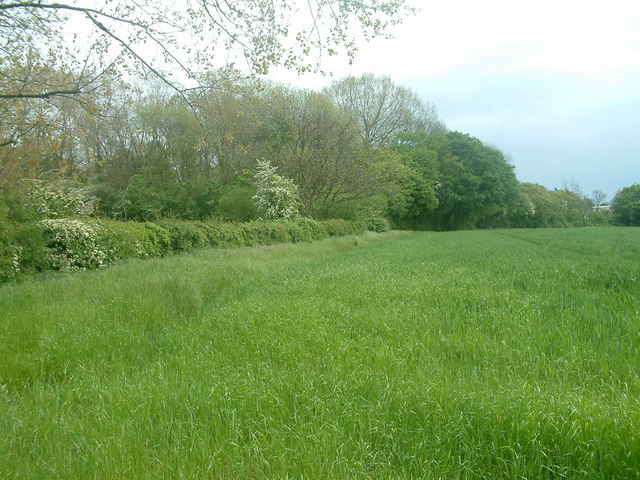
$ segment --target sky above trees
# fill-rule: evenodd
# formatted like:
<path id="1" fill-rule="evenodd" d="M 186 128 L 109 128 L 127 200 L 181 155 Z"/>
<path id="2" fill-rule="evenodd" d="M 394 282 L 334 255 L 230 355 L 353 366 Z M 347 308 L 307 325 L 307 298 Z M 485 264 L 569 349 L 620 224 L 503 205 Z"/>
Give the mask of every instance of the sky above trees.
<path id="1" fill-rule="evenodd" d="M 640 34 L 640 3 L 635 0 L 614 0 L 607 2 L 568 0 L 561 2 L 546 0 L 526 4 L 506 0 L 427 2 L 415 1 L 418 12 L 392 31 L 396 38 L 362 42 L 353 66 L 344 58 L 326 59 L 324 63 L 335 77 L 368 72 L 390 76 L 396 81 L 415 90 L 425 100 L 434 103 L 450 129 L 467 132 L 502 149 L 510 155 L 520 181 L 539 182 L 549 188 L 562 188 L 568 182 L 579 183 L 586 194 L 598 188 L 612 197 L 617 190 L 640 180 Z M 271 77 L 301 87 L 322 88 L 333 78 L 275 71 Z"/>

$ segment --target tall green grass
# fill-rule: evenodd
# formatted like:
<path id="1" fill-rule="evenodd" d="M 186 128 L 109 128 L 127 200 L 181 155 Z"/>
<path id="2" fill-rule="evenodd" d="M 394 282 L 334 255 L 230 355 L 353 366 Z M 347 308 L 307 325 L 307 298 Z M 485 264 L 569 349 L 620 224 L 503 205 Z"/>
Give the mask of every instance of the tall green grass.
<path id="1" fill-rule="evenodd" d="M 203 250 L 178 257 L 127 262 L 102 271 L 52 275 L 0 288 L 0 478 L 571 478 L 640 478 L 640 229 L 596 229 L 389 234 L 333 239 L 315 243 L 234 250 Z"/>

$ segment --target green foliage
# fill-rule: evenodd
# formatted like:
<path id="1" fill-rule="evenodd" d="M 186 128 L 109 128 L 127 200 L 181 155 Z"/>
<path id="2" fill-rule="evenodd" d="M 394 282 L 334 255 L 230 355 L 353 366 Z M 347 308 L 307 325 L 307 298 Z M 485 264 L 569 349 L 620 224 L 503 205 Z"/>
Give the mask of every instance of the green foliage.
<path id="1" fill-rule="evenodd" d="M 611 205 L 615 222 L 620 225 L 633 226 L 640 226 L 640 184 L 634 184 L 619 191 L 615 196 Z"/>
<path id="2" fill-rule="evenodd" d="M 447 230 L 493 226 L 502 221 L 509 207 L 518 196 L 518 184 L 512 166 L 498 149 L 484 145 L 479 139 L 457 132 L 429 134 L 399 135 L 395 148 L 412 172 L 405 182 L 407 204 L 392 211 L 391 217 L 395 224 L 410 228 Z"/>
<path id="3" fill-rule="evenodd" d="M 319 240 L 328 236 L 327 232 L 323 225 L 319 222 L 309 218 L 300 217 L 292 220 L 292 222 L 298 225 L 306 233 L 303 235 L 311 241 L 315 240 Z"/>
<path id="4" fill-rule="evenodd" d="M 281 220 L 279 221 L 286 229 L 289 236 L 294 243 L 301 242 L 309 242 L 327 237 L 329 234 L 325 226 L 322 222 L 316 221 L 312 219 L 301 217 L 290 219 L 291 220 Z"/>
<path id="5" fill-rule="evenodd" d="M 308 242 L 312 240 L 310 232 L 306 231 L 298 224 L 292 220 L 280 220 L 280 222 L 286 229 L 288 235 L 293 243 L 303 242 L 306 241 Z"/>
<path id="6" fill-rule="evenodd" d="M 531 183 L 522 183 L 520 187 L 519 195 L 507 214 L 509 226 L 530 228 L 549 227 L 559 227 L 582 226 L 606 224 L 606 214 L 598 214 L 592 211 L 592 202 L 576 192 L 568 190 L 548 190 L 543 186 Z"/>
<path id="7" fill-rule="evenodd" d="M 585 219 L 587 226 L 604 226 L 612 224 L 612 215 L 610 209 L 604 210 L 593 210 L 588 213 Z"/>
<path id="8" fill-rule="evenodd" d="M 17 255 L 18 253 L 17 249 L 9 230 L 9 225 L 4 222 L 0 222 L 0 283 L 5 282 L 15 277 L 19 272 L 16 271 L 19 267 Z"/>
<path id="9" fill-rule="evenodd" d="M 6 222 L 0 222 L 0 284 L 6 281 L 18 278 L 24 275 L 38 272 L 49 268 L 43 228 L 41 224 L 37 222 L 18 223 Z"/>
<path id="10" fill-rule="evenodd" d="M 263 245 L 268 245 L 276 243 L 283 243 L 291 241 L 291 237 L 288 232 L 286 226 L 277 222 L 253 222 L 242 224 L 245 242 L 246 246 Z"/>
<path id="11" fill-rule="evenodd" d="M 259 217 L 259 212 L 254 203 L 255 187 L 246 185 L 231 185 L 223 189 L 216 206 L 215 211 L 216 215 L 226 221 L 235 222 L 245 222 L 253 220 Z"/>
<path id="12" fill-rule="evenodd" d="M 132 176 L 127 187 L 122 196 L 122 204 L 121 215 L 124 220 L 145 221 L 151 221 L 156 220 L 163 215 L 163 211 L 164 195 L 170 193 L 172 189 L 169 185 L 158 185 L 141 174 L 137 174 Z"/>
<path id="13" fill-rule="evenodd" d="M 366 230 L 374 232 L 379 233 L 385 232 L 390 230 L 389 222 L 386 218 L 373 216 L 362 218 L 362 222 Z"/>
<path id="14" fill-rule="evenodd" d="M 121 222 L 102 219 L 99 224 L 110 233 L 108 240 L 118 259 L 135 258 L 148 258 L 164 256 L 173 251 L 171 242 L 172 238 L 169 230 L 151 222 Z"/>
<path id="15" fill-rule="evenodd" d="M 319 222 L 323 225 L 329 236 L 334 236 L 357 235 L 363 233 L 366 229 L 362 227 L 360 222 L 350 221 L 342 219 L 330 219 Z"/>
<path id="16" fill-rule="evenodd" d="M 390 211 L 390 217 L 395 225 L 404 228 L 418 230 L 430 227 L 432 214 L 439 204 L 435 188 L 438 175 L 438 156 L 436 152 L 428 148 L 428 135 L 423 134 L 403 134 L 398 136 L 394 148 L 400 155 L 404 164 L 409 168 L 409 173 L 402 185 L 405 195 L 404 202 L 393 205 Z"/>
<path id="17" fill-rule="evenodd" d="M 24 180 L 19 187 L 10 188 L 3 191 L 1 203 L 4 211 L 3 217 L 15 222 L 31 222 L 43 219 L 65 218 L 72 216 L 89 216 L 94 214 L 96 199 L 91 196 L 86 188 L 81 188 L 69 181 L 56 179 L 52 180 Z"/>
<path id="18" fill-rule="evenodd" d="M 171 240 L 171 250 L 174 252 L 181 252 L 186 251 L 209 244 L 209 240 L 207 236 L 207 232 L 202 228 L 198 222 L 192 222 L 180 220 L 170 220 L 166 219 L 154 223 L 169 231 Z"/>
<path id="19" fill-rule="evenodd" d="M 102 219 L 49 219 L 38 222 L 17 224 L 6 222 L 0 222 L 0 283 L 33 273 L 49 269 L 71 271 L 99 268 L 127 258 L 145 259 L 183 252 L 206 246 L 221 248 L 232 248 L 290 242 L 309 242 L 328 237 L 363 233 L 363 223 L 344 220 L 333 220 L 322 222 L 304 218 L 287 220 L 269 221 L 256 221 L 240 224 L 224 223 L 212 221 L 203 222 L 165 219 L 156 223 L 125 222 Z M 370 225 L 370 230 L 383 231 Z"/>
<path id="20" fill-rule="evenodd" d="M 246 245 L 244 228 L 240 225 L 229 223 L 214 224 L 210 227 L 211 243 L 214 246 L 220 248 L 234 248 L 244 246 Z"/>

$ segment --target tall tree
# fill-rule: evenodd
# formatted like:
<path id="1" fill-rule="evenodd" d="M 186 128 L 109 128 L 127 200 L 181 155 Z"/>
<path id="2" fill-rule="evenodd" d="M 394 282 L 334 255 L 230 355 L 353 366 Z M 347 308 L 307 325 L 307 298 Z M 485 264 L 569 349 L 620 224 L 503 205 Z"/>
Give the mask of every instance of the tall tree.
<path id="1" fill-rule="evenodd" d="M 438 174 L 437 152 L 428 148 L 428 135 L 424 133 L 410 134 L 405 133 L 398 136 L 393 149 L 399 153 L 403 162 L 409 169 L 410 173 L 403 186 L 405 194 L 404 202 L 396 205 L 391 209 L 390 214 L 392 219 L 396 225 L 405 228 L 417 230 L 427 229 L 431 227 L 431 217 L 438 204 L 436 189 Z"/>
<path id="2" fill-rule="evenodd" d="M 352 117 L 331 102 L 325 94 L 308 91 L 296 91 L 280 89 L 271 91 L 270 101 L 265 104 L 263 138 L 268 157 L 284 176 L 293 180 L 298 187 L 302 204 L 301 213 L 314 217 L 324 217 L 335 206 L 345 202 L 364 199 L 382 193 L 392 194 L 397 185 L 397 179 L 407 173 L 397 156 L 388 151 L 365 149 L 358 140 L 358 131 Z"/>
<path id="3" fill-rule="evenodd" d="M 438 170 L 435 188 L 438 201 L 438 206 L 431 216 L 433 228 L 450 229 L 485 227 L 500 224 L 507 215 L 509 206 L 518 194 L 518 183 L 514 173 L 514 167 L 506 159 L 501 151 L 483 144 L 480 140 L 469 135 L 458 132 L 432 135 L 427 139 L 427 148 L 436 152 Z"/>
<path id="4" fill-rule="evenodd" d="M 416 93 L 408 88 L 397 85 L 387 76 L 377 77 L 371 74 L 366 74 L 359 77 L 351 76 L 333 82 L 324 92 L 345 111 L 354 117 L 358 124 L 360 137 L 365 146 L 376 148 L 388 146 L 394 141 L 396 135 L 400 133 L 428 133 L 443 132 L 447 129 L 438 117 L 435 105 L 423 101 Z"/>
<path id="5" fill-rule="evenodd" d="M 640 184 L 635 184 L 624 188 L 617 192 L 612 202 L 612 207 L 615 221 L 620 225 L 633 226 L 640 226 Z"/>

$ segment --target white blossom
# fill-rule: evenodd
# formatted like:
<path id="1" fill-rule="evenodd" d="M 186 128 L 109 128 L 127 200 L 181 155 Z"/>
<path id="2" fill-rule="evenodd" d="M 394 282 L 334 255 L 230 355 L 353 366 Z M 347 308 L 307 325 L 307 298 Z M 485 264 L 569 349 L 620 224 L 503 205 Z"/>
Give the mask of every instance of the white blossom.
<path id="1" fill-rule="evenodd" d="M 258 161 L 258 169 L 255 175 L 257 191 L 253 198 L 257 206 L 265 211 L 265 217 L 275 219 L 287 219 L 299 216 L 300 198 L 299 200 L 298 188 L 292 180 L 282 177 L 276 173 L 276 167 L 270 165 L 268 160 Z"/>
<path id="2" fill-rule="evenodd" d="M 46 219 L 41 222 L 48 234 L 49 261 L 52 268 L 65 271 L 82 270 L 89 268 L 103 267 L 117 260 L 114 250 L 105 246 L 102 240 L 108 232 L 96 224 L 86 223 L 80 220 L 66 219 Z"/>

